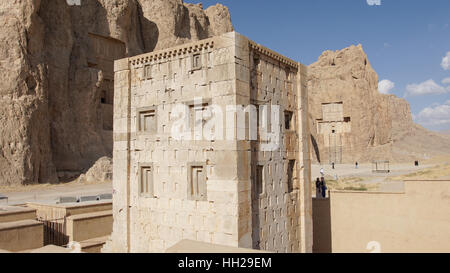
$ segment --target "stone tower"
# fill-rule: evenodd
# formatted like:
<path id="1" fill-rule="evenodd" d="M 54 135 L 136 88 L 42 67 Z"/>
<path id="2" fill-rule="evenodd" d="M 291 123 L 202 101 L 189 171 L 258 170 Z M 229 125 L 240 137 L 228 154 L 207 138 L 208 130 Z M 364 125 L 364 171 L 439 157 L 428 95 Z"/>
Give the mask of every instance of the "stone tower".
<path id="1" fill-rule="evenodd" d="M 309 135 L 305 66 L 278 54 L 234 32 L 168 49 L 115 61 L 114 119 L 114 157 L 113 200 L 114 224 L 112 236 L 104 248 L 104 252 L 162 252 L 183 239 L 278 252 L 310 252 L 312 248 L 312 237 Z"/>

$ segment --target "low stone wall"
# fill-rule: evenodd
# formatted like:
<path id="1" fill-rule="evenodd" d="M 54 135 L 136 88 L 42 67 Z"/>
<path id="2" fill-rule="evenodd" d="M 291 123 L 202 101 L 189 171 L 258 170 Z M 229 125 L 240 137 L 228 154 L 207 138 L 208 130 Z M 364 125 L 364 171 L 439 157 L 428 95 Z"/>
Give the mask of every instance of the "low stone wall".
<path id="1" fill-rule="evenodd" d="M 327 212 L 327 203 L 318 203 L 327 201 L 314 200 L 314 242 L 318 244 L 314 248 L 320 251 L 330 244 L 332 253 L 345 252 L 450 252 L 450 181 L 405 181 L 405 193 L 355 192 L 331 192 L 329 203 L 330 208 Z M 326 234 L 331 233 L 331 240 Z"/>
<path id="2" fill-rule="evenodd" d="M 82 252 L 89 253 L 100 253 L 102 248 L 106 242 L 109 237 L 109 236 L 110 235 L 91 239 L 90 239 L 80 242 Z"/>
<path id="3" fill-rule="evenodd" d="M 112 214 L 112 210 L 104 211 L 75 215 L 67 217 L 66 228 L 67 226 L 67 235 L 70 241 L 82 242 L 83 241 L 94 238 L 110 235 L 112 231 L 113 219 Z"/>
<path id="4" fill-rule="evenodd" d="M 23 220 L 11 222 L 0 223 L 0 249 L 11 251 L 21 251 L 30 249 L 39 248 L 43 246 L 43 224 L 35 220 Z"/>
<path id="5" fill-rule="evenodd" d="M 112 201 L 101 202 L 95 201 L 97 202 L 74 203 L 62 204 L 53 204 L 31 203 L 27 203 L 27 207 L 35 209 L 38 218 L 44 220 L 60 219 L 68 216 L 95 212 L 111 210 L 112 208 Z"/>
<path id="6" fill-rule="evenodd" d="M 4 207 L 0 208 L 0 223 L 12 222 L 16 221 L 27 220 L 29 219 L 34 220 L 36 219 L 36 209 L 20 207 L 8 206 L 9 207 Z"/>
<path id="7" fill-rule="evenodd" d="M 40 248 L 47 244 L 55 244 L 62 246 L 72 241 L 79 242 L 83 252 L 87 252 L 96 253 L 100 251 L 112 231 L 112 201 L 106 202 L 93 202 L 62 204 L 28 203 L 26 207 L 2 207 L 0 211 L 0 249 L 8 251 L 19 252 L 29 252 L 34 249 Z"/>
<path id="8" fill-rule="evenodd" d="M 90 239 L 103 236 L 110 235 L 112 228 L 112 201 L 91 201 L 93 202 L 70 203 L 60 204 L 28 203 L 27 205 L 36 210 L 38 220 L 44 223 L 44 244 L 52 244 L 62 246 L 67 244 L 72 241 L 80 242 Z"/>

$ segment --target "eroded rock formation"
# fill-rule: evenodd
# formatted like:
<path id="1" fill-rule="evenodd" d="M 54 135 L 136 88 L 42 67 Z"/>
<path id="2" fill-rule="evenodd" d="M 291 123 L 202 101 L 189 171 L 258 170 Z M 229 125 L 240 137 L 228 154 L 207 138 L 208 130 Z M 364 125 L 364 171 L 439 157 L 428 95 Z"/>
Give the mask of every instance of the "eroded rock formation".
<path id="1" fill-rule="evenodd" d="M 0 6 L 0 74 L 2 78 L 0 85 L 0 117 L 2 125 L 0 131 L 0 185 L 56 182 L 60 179 L 70 179 L 87 169 L 101 156 L 111 156 L 112 138 L 113 60 L 212 36 L 233 30 L 228 9 L 220 4 L 204 10 L 200 5 L 186 4 L 181 0 L 100 0 L 82 1 L 81 6 L 68 6 L 65 0 L 40 0 L 36 1 L 1 1 Z"/>
<path id="2" fill-rule="evenodd" d="M 312 157 L 314 161 L 324 163 L 343 163 L 366 162 L 374 160 L 406 161 L 426 158 L 450 151 L 450 142 L 447 137 L 427 130 L 413 122 L 408 102 L 393 95 L 385 95 L 378 92 L 378 75 L 371 66 L 367 56 L 360 45 L 333 52 L 329 51 L 324 52 L 317 61 L 309 66 L 308 75 L 308 89 L 311 120 L 310 124 L 312 147 Z"/>
<path id="3" fill-rule="evenodd" d="M 84 183 L 95 183 L 102 182 L 100 183 L 108 182 L 112 182 L 113 174 L 113 163 L 112 158 L 106 156 L 101 158 L 84 174 L 80 175 L 80 176 L 77 180 L 77 182 Z"/>

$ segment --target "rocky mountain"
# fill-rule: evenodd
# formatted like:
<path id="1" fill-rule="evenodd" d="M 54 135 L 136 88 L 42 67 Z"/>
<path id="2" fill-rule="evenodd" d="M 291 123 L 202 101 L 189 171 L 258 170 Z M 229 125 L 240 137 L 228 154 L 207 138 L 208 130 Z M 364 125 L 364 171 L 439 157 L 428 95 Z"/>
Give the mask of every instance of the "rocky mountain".
<path id="1" fill-rule="evenodd" d="M 361 45 L 349 47 L 338 51 L 326 51 L 319 57 L 318 61 L 309 66 L 308 77 L 310 121 L 313 161 L 325 163 L 340 163 L 369 162 L 375 160 L 408 161 L 427 158 L 444 153 L 450 153 L 450 141 L 448 137 L 434 132 L 429 131 L 413 122 L 408 102 L 393 95 L 386 95 L 378 92 L 378 76 L 372 67 Z"/>
<path id="2" fill-rule="evenodd" d="M 0 185 L 43 183 L 52 182 L 71 178 L 88 169 L 98 159 L 104 156 L 111 156 L 112 142 L 113 60 L 212 36 L 233 30 L 228 9 L 220 4 L 204 10 L 201 5 L 187 4 L 180 0 L 98 0 L 82 1 L 80 6 L 69 6 L 65 0 L 1 1 L 0 9 L 0 123 Z"/>

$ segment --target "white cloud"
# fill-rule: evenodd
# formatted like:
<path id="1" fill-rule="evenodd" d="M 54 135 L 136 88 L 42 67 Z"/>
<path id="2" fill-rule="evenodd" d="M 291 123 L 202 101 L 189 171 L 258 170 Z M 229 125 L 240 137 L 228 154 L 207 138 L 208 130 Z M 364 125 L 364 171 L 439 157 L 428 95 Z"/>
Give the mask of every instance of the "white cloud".
<path id="1" fill-rule="evenodd" d="M 450 125 L 450 99 L 443 104 L 432 106 L 425 108 L 418 114 L 414 116 L 416 122 L 421 124 L 425 126 L 441 126 Z"/>
<path id="2" fill-rule="evenodd" d="M 378 85 L 378 88 L 380 93 L 387 94 L 395 87 L 395 83 L 389 80 L 385 79 L 381 81 L 380 81 Z"/>
<path id="3" fill-rule="evenodd" d="M 450 70 L 450 51 L 448 52 L 447 52 L 446 56 L 444 56 L 441 63 L 441 67 L 445 70 Z"/>
<path id="4" fill-rule="evenodd" d="M 450 87 L 445 88 L 434 82 L 435 81 L 431 79 L 424 82 L 417 84 L 413 84 L 407 85 L 406 90 L 405 96 L 415 96 L 431 94 L 441 94 L 445 93 L 450 92 Z"/>
<path id="5" fill-rule="evenodd" d="M 450 84 L 450 77 L 443 79 L 442 82 L 444 84 Z"/>

